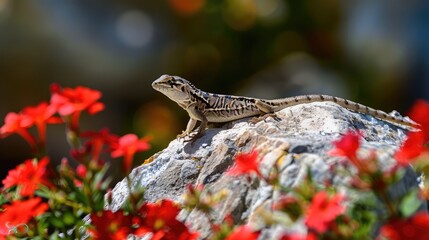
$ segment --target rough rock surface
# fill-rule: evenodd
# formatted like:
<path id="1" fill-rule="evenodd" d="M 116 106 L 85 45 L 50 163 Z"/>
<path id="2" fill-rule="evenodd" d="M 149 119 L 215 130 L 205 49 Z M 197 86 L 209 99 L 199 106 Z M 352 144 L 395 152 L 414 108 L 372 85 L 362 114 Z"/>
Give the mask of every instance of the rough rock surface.
<path id="1" fill-rule="evenodd" d="M 328 179 L 341 187 L 348 183 L 344 176 L 334 176 L 327 170 L 340 160 L 326 154 L 332 147 L 332 142 L 349 130 L 360 130 L 365 137 L 362 146 L 364 155 L 366 149 L 375 149 L 381 158 L 382 167 L 389 167 L 393 162 L 392 155 L 404 138 L 406 129 L 391 124 L 366 115 L 349 111 L 333 103 L 310 103 L 287 108 L 277 113 L 277 118 L 269 117 L 255 124 L 251 123 L 248 118 L 207 129 L 204 135 L 193 143 L 185 142 L 180 139 L 173 140 L 167 148 L 154 155 L 154 162 L 135 168 L 130 175 L 133 187 L 146 187 L 145 198 L 149 201 L 156 201 L 166 197 L 180 202 L 188 184 L 203 184 L 213 192 L 226 188 L 229 193 L 224 202 L 218 206 L 214 217 L 220 222 L 229 212 L 237 222 L 248 222 L 258 226 L 257 207 L 276 199 L 276 195 L 271 188 L 255 178 L 250 182 L 246 179 L 227 176 L 223 173 L 233 164 L 233 158 L 237 152 L 247 152 L 256 147 L 262 157 L 262 171 L 269 171 L 276 159 L 287 152 L 281 171 L 281 183 L 286 186 L 293 186 L 301 182 L 309 168 L 317 182 L 322 183 Z M 192 229 L 200 231 L 202 238 L 210 234 L 206 218 L 197 212 L 188 212 L 183 210 L 179 217 L 190 225 Z M 402 180 L 391 189 L 391 196 L 400 196 L 417 185 L 416 175 L 410 168 Z M 114 210 L 119 208 L 128 194 L 125 180 L 117 184 L 113 191 L 113 202 L 110 208 Z M 286 230 L 273 227 L 262 231 L 262 239 L 273 239 Z M 303 231 L 303 226 L 298 224 L 288 230 Z"/>

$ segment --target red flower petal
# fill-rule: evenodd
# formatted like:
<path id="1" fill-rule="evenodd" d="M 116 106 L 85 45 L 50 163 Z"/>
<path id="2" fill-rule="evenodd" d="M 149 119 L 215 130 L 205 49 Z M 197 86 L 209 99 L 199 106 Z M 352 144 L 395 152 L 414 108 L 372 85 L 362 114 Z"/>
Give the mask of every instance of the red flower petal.
<path id="1" fill-rule="evenodd" d="M 84 178 L 86 177 L 87 171 L 87 167 L 86 169 L 85 165 L 81 164 L 79 164 L 76 169 L 76 172 L 77 176 L 78 176 L 83 179 Z"/>
<path id="2" fill-rule="evenodd" d="M 88 111 L 90 114 L 94 114 L 99 112 L 103 110 L 104 110 L 105 106 L 103 103 L 98 103 L 100 102 L 96 103 L 89 107 Z"/>
<path id="3" fill-rule="evenodd" d="M 346 157 L 352 159 L 357 158 L 356 154 L 358 149 L 360 145 L 360 141 L 361 137 L 359 134 L 354 131 L 348 131 L 342 138 L 338 140 L 333 142 L 333 145 L 336 147 L 328 153 L 332 155 L 337 156 Z"/>
<path id="4" fill-rule="evenodd" d="M 119 137 L 118 143 L 116 143 L 111 146 L 113 150 L 110 155 L 114 158 L 116 158 L 122 156 L 124 157 L 123 166 L 125 172 L 129 171 L 131 167 L 133 159 L 135 153 L 148 150 L 150 147 L 146 138 L 138 139 L 138 137 L 134 134 L 127 134 L 120 138 Z"/>
<path id="5" fill-rule="evenodd" d="M 94 114 L 104 109 L 104 104 L 98 101 L 102 95 L 99 91 L 84 87 L 78 86 L 75 88 L 62 88 L 57 84 L 52 84 L 51 87 L 51 94 L 52 92 L 51 101 L 51 105 L 58 109 L 59 114 L 65 116 L 73 114 L 77 112 L 87 111 L 91 114 Z"/>
<path id="6" fill-rule="evenodd" d="M 33 126 L 34 122 L 32 119 L 25 115 L 12 112 L 11 112 L 6 115 L 5 119 L 5 123 L 0 129 L 0 133 L 2 136 L 6 136 L 14 133 L 18 133 L 21 129 L 29 128 L 29 127 Z"/>
<path id="7" fill-rule="evenodd" d="M 75 105 L 64 103 L 64 104 L 60 106 L 58 110 L 59 114 L 63 116 L 67 116 L 70 115 L 76 111 L 82 111 L 77 109 L 80 109 L 75 106 Z"/>
<path id="8" fill-rule="evenodd" d="M 429 239 L 429 214 L 425 212 L 421 212 L 407 219 L 393 219 L 383 226 L 380 231 L 380 235 L 385 238 L 392 240 L 400 240 L 407 239 L 420 240 L 424 240 Z"/>
<path id="9" fill-rule="evenodd" d="M 42 214 L 48 209 L 48 205 L 42 202 L 41 198 L 37 197 L 38 198 L 31 198 L 27 200 L 19 200 L 15 201 L 10 204 L 5 204 L 1 207 L 5 210 L 2 212 L 0 212 L 0 236 L 5 233 L 9 233 L 9 226 L 16 226 L 28 223 L 29 220 Z"/>
<path id="10" fill-rule="evenodd" d="M 198 235 L 197 233 L 191 233 L 185 225 L 181 222 L 176 219 L 177 216 L 180 210 L 180 208 L 170 200 L 163 200 L 159 203 L 146 203 L 139 209 L 139 213 L 141 217 L 139 221 L 140 228 L 135 233 L 138 237 L 150 232 L 154 233 L 152 239 L 174 240 L 178 239 L 182 240 L 193 239 L 197 239 Z"/>
<path id="11" fill-rule="evenodd" d="M 239 240 L 243 239 L 250 240 L 255 240 L 259 238 L 260 232 L 258 231 L 253 231 L 253 230 L 250 226 L 246 225 L 242 225 L 238 227 L 224 239 L 227 240 Z"/>
<path id="12" fill-rule="evenodd" d="M 336 194 L 331 197 L 324 191 L 319 192 L 313 197 L 311 205 L 307 208 L 306 213 L 306 217 L 305 222 L 308 227 L 313 229 L 320 233 L 324 233 L 327 229 L 329 224 L 338 216 L 345 212 L 345 207 L 340 204 L 343 200 L 343 196 L 339 194 Z"/>
<path id="13" fill-rule="evenodd" d="M 5 188 L 9 188 L 13 186 L 18 186 L 20 189 L 20 194 L 23 196 L 32 196 L 41 183 L 46 186 L 51 185 L 46 175 L 46 168 L 49 163 L 49 159 L 46 157 L 35 163 L 32 159 L 26 160 L 23 164 L 18 166 L 14 169 L 9 171 L 8 175 L 2 182 Z"/>
<path id="14" fill-rule="evenodd" d="M 425 137 L 422 131 L 418 132 L 410 132 L 407 136 L 406 140 L 403 143 L 399 149 L 395 154 L 395 158 L 398 162 L 399 163 L 403 165 L 409 164 L 412 160 L 419 156 L 421 153 L 425 151 L 425 146 L 424 148 L 425 141 L 424 139 Z"/>
<path id="15" fill-rule="evenodd" d="M 85 144 L 85 149 L 83 149 L 84 152 L 88 151 L 92 151 L 92 160 L 97 161 L 99 160 L 102 150 L 104 145 L 111 146 L 117 146 L 119 137 L 113 134 L 111 134 L 107 128 L 103 128 L 102 130 L 98 131 L 90 131 L 80 134 L 80 136 L 84 138 L 88 138 L 88 140 Z"/>
<path id="16" fill-rule="evenodd" d="M 91 221 L 95 228 L 89 230 L 96 240 L 121 240 L 126 239 L 131 232 L 130 226 L 132 225 L 130 217 L 125 216 L 121 210 L 114 212 L 108 210 L 104 210 L 96 214 L 91 214 Z"/>
<path id="17" fill-rule="evenodd" d="M 254 150 L 248 153 L 240 153 L 236 156 L 235 161 L 235 165 L 227 171 L 228 176 L 229 175 L 244 175 L 248 174 L 255 173 L 259 176 L 261 176 L 261 175 L 259 171 L 258 151 Z"/>
<path id="18" fill-rule="evenodd" d="M 411 110 L 409 114 L 410 118 L 412 119 L 420 125 L 419 129 L 420 128 L 425 136 L 424 141 L 427 142 L 429 141 L 429 103 L 423 100 L 419 100 L 417 101 L 416 101 Z"/>

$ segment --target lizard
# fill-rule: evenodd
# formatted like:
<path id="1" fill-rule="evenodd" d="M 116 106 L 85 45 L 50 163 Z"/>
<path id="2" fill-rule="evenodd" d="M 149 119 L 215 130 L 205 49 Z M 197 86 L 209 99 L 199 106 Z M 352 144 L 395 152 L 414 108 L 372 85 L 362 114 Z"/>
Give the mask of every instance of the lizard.
<path id="1" fill-rule="evenodd" d="M 333 102 L 349 110 L 364 114 L 367 114 L 379 119 L 404 126 L 416 128 L 418 124 L 409 119 L 391 115 L 384 112 L 343 98 L 326 95 L 303 95 L 270 100 L 248 97 L 208 93 L 197 88 L 187 80 L 177 76 L 163 75 L 152 83 L 152 87 L 156 90 L 162 93 L 175 102 L 187 112 L 190 118 L 185 131 L 178 135 L 179 139 L 185 137 L 195 130 L 197 123 L 200 122 L 197 132 L 189 141 L 193 141 L 197 138 L 202 135 L 206 128 L 208 123 L 224 123 L 249 117 L 267 114 L 271 114 L 288 107 L 300 104 L 316 102 Z"/>

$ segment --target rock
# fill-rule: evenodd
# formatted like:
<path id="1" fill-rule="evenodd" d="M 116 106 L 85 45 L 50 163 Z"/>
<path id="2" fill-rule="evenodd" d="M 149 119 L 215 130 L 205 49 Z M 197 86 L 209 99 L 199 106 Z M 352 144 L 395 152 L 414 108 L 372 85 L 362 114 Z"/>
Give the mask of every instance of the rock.
<path id="1" fill-rule="evenodd" d="M 375 118 L 371 116 L 349 111 L 333 103 L 324 102 L 298 105 L 278 111 L 276 118 L 269 117 L 255 124 L 250 123 L 249 118 L 224 124 L 222 127 L 214 127 L 207 129 L 204 135 L 193 143 L 185 142 L 181 139 L 173 140 L 166 149 L 154 155 L 154 162 L 135 168 L 130 175 L 133 188 L 146 188 L 145 197 L 148 201 L 155 201 L 166 198 L 180 202 L 188 184 L 204 184 L 207 190 L 215 192 L 227 189 L 228 195 L 214 214 L 214 219 L 220 223 L 229 212 L 237 223 L 248 223 L 259 226 L 258 209 L 278 198 L 272 188 L 255 177 L 250 181 L 243 177 L 231 177 L 223 174 L 232 164 L 236 153 L 257 149 L 263 158 L 261 172 L 268 172 L 279 157 L 285 156 L 281 168 L 281 183 L 288 187 L 295 186 L 301 182 L 309 168 L 316 182 L 321 184 L 328 180 L 341 187 L 347 185 L 347 179 L 343 176 L 332 176 L 329 170 L 332 165 L 338 163 L 339 159 L 327 155 L 327 151 L 332 148 L 332 142 L 349 130 L 359 130 L 364 136 L 361 154 L 367 154 L 366 149 L 375 149 L 382 162 L 381 167 L 388 168 L 395 162 L 391 156 L 405 137 L 406 129 Z M 198 212 L 182 210 L 179 217 L 194 229 L 199 231 L 202 237 L 207 237 L 210 233 L 209 225 L 206 218 Z M 418 185 L 416 173 L 409 169 L 401 181 L 391 188 L 391 196 L 399 197 Z M 128 194 L 125 179 L 113 189 L 113 201 L 109 208 L 116 210 L 121 206 Z M 303 224 L 297 224 L 286 230 L 276 227 L 262 230 L 263 239 L 275 238 L 284 231 L 305 231 Z"/>

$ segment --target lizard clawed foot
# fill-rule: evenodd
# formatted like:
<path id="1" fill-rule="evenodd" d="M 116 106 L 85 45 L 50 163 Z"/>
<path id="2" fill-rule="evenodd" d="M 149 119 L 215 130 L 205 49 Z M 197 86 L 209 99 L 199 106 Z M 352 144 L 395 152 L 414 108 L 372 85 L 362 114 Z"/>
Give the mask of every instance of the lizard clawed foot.
<path id="1" fill-rule="evenodd" d="M 202 133 L 195 132 L 194 134 L 194 132 L 190 133 L 186 133 L 185 131 L 183 132 L 182 133 L 182 134 L 177 135 L 178 140 L 179 139 L 183 139 L 184 142 L 193 142 L 198 139 L 198 138 L 202 136 Z"/>
<path id="2" fill-rule="evenodd" d="M 273 119 L 278 121 L 280 118 L 274 113 L 269 113 L 265 114 L 261 116 L 257 117 L 253 117 L 249 122 L 253 124 L 255 124 L 261 121 L 265 121 L 268 117 L 272 117 Z"/>
<path id="3" fill-rule="evenodd" d="M 193 143 L 194 142 L 204 134 L 198 132 L 194 134 L 189 134 L 186 138 L 185 137 L 183 141 L 185 142 L 189 142 Z"/>
<path id="4" fill-rule="evenodd" d="M 189 135 L 188 132 L 184 131 L 180 134 L 178 134 L 176 138 L 184 138 Z"/>

